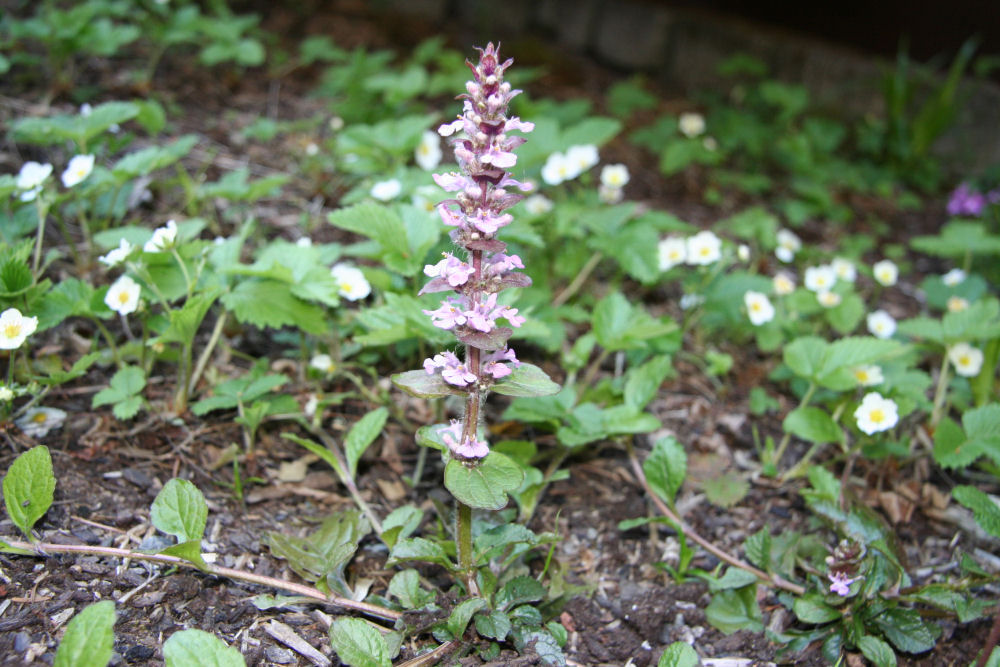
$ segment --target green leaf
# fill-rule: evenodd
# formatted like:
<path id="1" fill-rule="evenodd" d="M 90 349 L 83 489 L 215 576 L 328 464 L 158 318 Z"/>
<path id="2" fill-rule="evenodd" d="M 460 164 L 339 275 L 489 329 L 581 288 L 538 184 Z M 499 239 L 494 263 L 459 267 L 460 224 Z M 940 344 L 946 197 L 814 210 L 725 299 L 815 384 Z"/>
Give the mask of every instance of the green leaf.
<path id="1" fill-rule="evenodd" d="M 203 571 L 208 571 L 208 565 L 204 560 L 201 551 L 201 543 L 199 539 L 179 543 L 160 550 L 156 553 L 175 556 L 191 562 Z"/>
<path id="2" fill-rule="evenodd" d="M 612 292 L 596 304 L 593 310 L 591 321 L 593 332 L 599 344 L 609 351 L 635 349 L 643 346 L 645 341 L 672 333 L 679 328 L 674 322 L 655 319 L 639 306 L 634 306 L 619 292 Z"/>
<path id="3" fill-rule="evenodd" d="M 821 408 L 810 406 L 804 406 L 794 410 L 787 415 L 783 422 L 783 428 L 790 433 L 809 442 L 820 443 L 840 442 L 843 436 L 841 429 L 828 413 Z"/>
<path id="4" fill-rule="evenodd" d="M 637 411 L 643 410 L 646 406 L 655 396 L 660 386 L 673 370 L 673 361 L 671 355 L 660 355 L 651 359 L 641 366 L 629 372 L 626 378 L 624 390 L 624 403 Z"/>
<path id="5" fill-rule="evenodd" d="M 424 538 L 417 537 L 402 539 L 391 550 L 386 566 L 390 566 L 400 562 L 411 561 L 420 561 L 438 564 L 450 570 L 455 567 L 442 547 L 438 544 Z"/>
<path id="6" fill-rule="evenodd" d="M 728 567 L 722 577 L 709 579 L 709 590 L 713 593 L 729 589 L 739 589 L 757 582 L 758 580 L 757 576 L 748 571 L 741 568 L 733 567 Z"/>
<path id="7" fill-rule="evenodd" d="M 446 623 L 448 629 L 452 636 L 457 639 L 462 637 L 469 622 L 474 614 L 483 609 L 486 605 L 486 601 L 482 598 L 477 597 L 465 600 L 455 606 Z"/>
<path id="8" fill-rule="evenodd" d="M 307 333 L 321 335 L 328 329 L 323 309 L 317 305 L 294 296 L 291 285 L 273 280 L 256 279 L 239 282 L 232 292 L 222 295 L 221 301 L 241 323 L 250 324 L 260 327 L 280 328 L 284 326 L 292 326 L 300 328 Z"/>
<path id="9" fill-rule="evenodd" d="M 396 573 L 390 581 L 387 592 L 398 599 L 401 606 L 405 609 L 419 609 L 435 599 L 435 592 L 422 589 L 420 582 L 420 575 L 415 569 L 407 569 Z"/>
<path id="10" fill-rule="evenodd" d="M 369 523 L 358 510 L 344 510 L 328 516 L 316 531 L 304 538 L 270 531 L 265 537 L 273 555 L 288 561 L 290 567 L 305 580 L 321 582 L 346 594 L 346 586 L 343 580 L 343 570 L 357 550 L 360 540 L 372 530 Z"/>
<path id="11" fill-rule="evenodd" d="M 961 504 L 972 511 L 977 522 L 986 532 L 995 537 L 1000 538 L 1000 506 L 992 500 L 990 496 L 974 487 L 966 485 L 961 485 L 954 488 L 952 492 L 953 497 Z"/>
<path id="12" fill-rule="evenodd" d="M 357 618 L 340 617 L 331 625 L 329 633 L 332 646 L 342 663 L 351 667 L 391 667 L 391 661 L 388 646 L 382 634 L 369 623 Z"/>
<path id="13" fill-rule="evenodd" d="M 19 455 L 11 465 L 3 480 L 2 487 L 7 512 L 12 521 L 30 540 L 32 527 L 45 513 L 52 504 L 56 480 L 53 472 L 50 453 L 47 447 L 39 445 Z"/>
<path id="14" fill-rule="evenodd" d="M 816 624 L 822 624 L 830 622 L 841 617 L 841 612 L 835 608 L 828 605 L 823 601 L 823 596 L 816 593 L 808 593 L 800 597 L 796 598 L 793 604 L 793 610 L 799 620 L 805 623 Z"/>
<path id="15" fill-rule="evenodd" d="M 382 522 L 382 539 L 386 544 L 391 549 L 399 539 L 412 535 L 418 528 L 423 518 L 423 511 L 412 505 L 404 505 L 392 511 Z"/>
<path id="16" fill-rule="evenodd" d="M 207 519 L 208 508 L 202 493 L 194 484 L 186 480 L 174 478 L 167 482 L 154 500 L 151 510 L 151 521 L 155 527 L 165 533 L 176 536 L 180 542 L 200 541 L 203 537 Z"/>
<path id="17" fill-rule="evenodd" d="M 828 346 L 825 340 L 817 337 L 802 337 L 794 340 L 785 346 L 783 353 L 783 362 L 797 375 L 806 379 L 812 379 L 818 374 L 824 359 L 824 355 Z"/>
<path id="18" fill-rule="evenodd" d="M 616 119 L 596 116 L 590 116 L 576 124 L 563 130 L 560 137 L 560 144 L 564 150 L 574 145 L 591 144 L 599 147 L 611 139 L 621 131 L 622 123 Z"/>
<path id="19" fill-rule="evenodd" d="M 858 640 L 857 644 L 863 655 L 877 667 L 896 667 L 897 663 L 896 656 L 890 645 L 876 637 L 869 635 L 865 635 Z"/>
<path id="20" fill-rule="evenodd" d="M 764 526 L 757 532 L 750 536 L 745 540 L 744 547 L 747 559 L 755 566 L 766 571 L 770 571 L 771 557 L 771 535 L 768 526 Z"/>
<path id="21" fill-rule="evenodd" d="M 888 609 L 876 616 L 873 620 L 883 633 L 896 648 L 902 651 L 910 653 L 919 653 L 930 650 L 936 642 L 936 638 L 929 627 L 921 618 L 917 610 L 909 609 L 894 608 Z"/>
<path id="22" fill-rule="evenodd" d="M 546 597 L 547 592 L 544 586 L 533 577 L 525 575 L 514 577 L 497 593 L 495 600 L 495 608 L 504 611 L 508 611 L 520 605 L 541 601 Z"/>
<path id="23" fill-rule="evenodd" d="M 175 633 L 163 644 L 163 654 L 165 662 L 165 667 L 245 667 L 245 661 L 237 649 L 227 646 L 224 642 L 208 632 L 196 629 L 187 629 Z"/>
<path id="24" fill-rule="evenodd" d="M 739 630 L 749 630 L 753 632 L 759 632 L 763 631 L 762 614 L 756 599 L 756 584 L 740 589 L 732 589 L 724 590 L 714 596 L 705 610 L 706 618 L 711 625 L 728 635 Z"/>
<path id="25" fill-rule="evenodd" d="M 388 417 L 388 408 L 381 407 L 368 413 L 352 426 L 344 441 L 344 448 L 351 478 L 356 478 L 357 464 L 364 452 L 381 432 Z"/>
<path id="26" fill-rule="evenodd" d="M 967 438 L 961 427 L 952 419 L 944 417 L 935 429 L 933 455 L 936 462 L 940 465 L 947 468 L 958 468 L 967 466 L 976 460 L 982 453 L 975 448 L 966 446 Z"/>
<path id="27" fill-rule="evenodd" d="M 475 616 L 475 625 L 477 633 L 482 636 L 491 638 L 501 641 L 505 640 L 512 628 L 511 620 L 507 614 L 498 610 L 494 610 L 488 614 L 482 614 Z"/>
<path id="28" fill-rule="evenodd" d="M 666 436 L 655 443 L 651 452 L 643 464 L 643 470 L 651 489 L 671 507 L 674 503 L 676 495 L 686 476 L 686 453 L 678 441 L 672 436 Z"/>
<path id="29" fill-rule="evenodd" d="M 657 667 L 697 667 L 700 663 L 700 659 L 696 651 L 688 644 L 682 641 L 677 641 L 667 647 L 661 655 L 657 663 Z"/>
<path id="30" fill-rule="evenodd" d="M 499 394 L 518 397 L 534 397 L 554 395 L 560 391 L 561 387 L 550 379 L 546 373 L 536 366 L 528 363 L 521 363 L 519 367 L 513 369 L 512 373 L 494 384 L 491 390 Z"/>
<path id="31" fill-rule="evenodd" d="M 111 379 L 108 387 L 95 394 L 92 400 L 92 408 L 120 402 L 140 393 L 145 387 L 147 381 L 141 368 L 134 366 L 125 366 L 117 371 Z"/>
<path id="32" fill-rule="evenodd" d="M 492 452 L 474 465 L 468 465 L 456 459 L 450 460 L 446 466 L 444 484 L 456 499 L 471 507 L 478 509 L 500 510 L 508 503 L 507 494 L 517 490 L 523 481 L 524 475 L 522 468 L 515 462 L 499 452 Z"/>
<path id="33" fill-rule="evenodd" d="M 371 239 L 379 245 L 380 249 L 379 257 L 389 269 L 405 276 L 411 276 L 423 269 L 424 255 L 417 257 L 412 254 L 408 238 L 408 230 L 402 218 L 391 207 L 373 202 L 366 202 L 331 212 L 328 216 L 328 221 L 335 226 L 353 232 Z"/>
<path id="34" fill-rule="evenodd" d="M 114 646 L 113 628 L 116 615 L 114 601 L 104 600 L 90 605 L 79 612 L 70 620 L 56 653 L 53 667 L 106 667 L 111 659 Z"/>
<path id="35" fill-rule="evenodd" d="M 151 146 L 124 156 L 116 162 L 112 169 L 112 173 L 117 177 L 123 180 L 147 175 L 153 171 L 173 164 L 188 154 L 197 141 L 197 135 L 185 135 L 164 146 Z"/>
<path id="36" fill-rule="evenodd" d="M 749 483 L 741 476 L 735 473 L 729 472 L 702 482 L 702 488 L 710 502 L 724 508 L 733 506 L 745 498 L 749 490 Z"/>
<path id="37" fill-rule="evenodd" d="M 415 397 L 427 399 L 439 398 L 451 395 L 464 395 L 466 392 L 444 381 L 440 373 L 429 374 L 423 370 L 411 370 L 391 376 L 391 380 L 398 388 Z"/>

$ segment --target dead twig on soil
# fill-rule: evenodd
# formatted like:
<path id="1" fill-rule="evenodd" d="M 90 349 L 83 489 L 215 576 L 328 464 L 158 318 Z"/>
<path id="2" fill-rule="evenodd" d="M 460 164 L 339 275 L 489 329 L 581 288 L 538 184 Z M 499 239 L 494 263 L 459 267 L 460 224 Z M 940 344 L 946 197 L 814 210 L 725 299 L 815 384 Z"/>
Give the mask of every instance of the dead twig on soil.
<path id="1" fill-rule="evenodd" d="M 327 595 L 318 589 L 306 585 L 225 567 L 208 564 L 203 571 L 207 574 L 239 580 L 290 592 L 323 603 L 355 611 L 370 616 L 388 621 L 394 622 L 401 616 L 401 612 L 335 595 Z M 82 545 L 64 545 L 44 542 L 32 543 L 13 540 L 4 540 L 6 546 L 13 549 L 33 552 L 39 555 L 58 554 L 80 554 L 149 561 L 196 569 L 200 569 L 194 563 L 174 556 L 162 554 L 151 554 L 119 548 Z"/>
<path id="2" fill-rule="evenodd" d="M 629 458 L 633 471 L 646 493 L 653 501 L 661 513 L 673 522 L 683 531 L 686 536 L 710 553 L 730 565 L 749 572 L 768 585 L 788 591 L 798 595 L 805 594 L 806 588 L 785 580 L 779 576 L 770 574 L 753 566 L 739 559 L 718 547 L 694 531 L 692 527 L 669 508 L 651 489 L 640 464 L 630 443 L 627 443 Z"/>

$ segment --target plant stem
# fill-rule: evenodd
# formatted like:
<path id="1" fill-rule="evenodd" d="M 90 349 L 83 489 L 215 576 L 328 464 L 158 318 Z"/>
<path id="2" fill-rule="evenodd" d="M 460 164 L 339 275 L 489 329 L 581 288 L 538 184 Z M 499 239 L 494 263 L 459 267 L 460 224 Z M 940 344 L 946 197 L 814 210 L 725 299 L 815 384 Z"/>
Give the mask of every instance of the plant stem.
<path id="1" fill-rule="evenodd" d="M 774 455 L 774 462 L 776 469 L 780 462 L 782 457 L 786 449 L 790 442 L 791 437 L 791 433 L 787 431 L 784 434 Z M 809 403 L 817 387 L 814 382 L 810 382 L 806 392 L 801 400 L 799 405 L 796 409 L 806 407 Z"/>
<path id="2" fill-rule="evenodd" d="M 652 500 L 662 514 L 672 521 L 682 530 L 686 537 L 695 542 L 704 549 L 729 565 L 739 568 L 751 573 L 766 584 L 800 595 L 805 594 L 806 588 L 788 581 L 775 574 L 770 574 L 753 566 L 733 556 L 702 537 L 696 532 L 677 514 L 668 507 L 666 503 L 655 494 L 650 487 L 630 441 L 626 445 L 633 471 L 646 493 Z"/>
<path id="3" fill-rule="evenodd" d="M 356 601 L 333 594 L 328 595 L 316 588 L 306 585 L 226 567 L 207 564 L 206 574 L 240 580 L 286 591 L 321 602 L 356 611 L 360 613 L 393 622 L 401 616 L 400 612 L 368 603 Z M 35 552 L 41 555 L 64 553 L 80 554 L 141 560 L 199 569 L 194 563 L 175 556 L 160 554 L 151 554 L 119 548 L 84 545 L 68 545 L 39 542 L 34 544 L 5 539 L 6 544 L 15 549 Z"/>
<path id="4" fill-rule="evenodd" d="M 47 215 L 47 207 L 41 202 L 41 195 L 36 197 L 36 209 L 38 217 L 38 224 L 32 266 L 33 279 L 37 284 L 40 264 L 41 254 L 43 244 L 45 227 L 45 222 Z"/>
<path id="5" fill-rule="evenodd" d="M 466 586 L 467 593 L 471 596 L 479 596 L 479 591 L 475 579 L 472 546 L 472 508 L 456 499 L 457 510 L 456 515 L 456 541 L 459 564 Z"/>
<path id="6" fill-rule="evenodd" d="M 110 332 L 100 319 L 94 317 L 92 320 L 105 339 L 112 353 L 113 359 L 117 366 L 120 368 L 122 367 L 122 361 L 119 354 L 119 351 Z M 124 320 L 124 315 L 122 319 Z"/>
<path id="7" fill-rule="evenodd" d="M 949 364 L 947 348 L 943 357 L 934 398 L 930 424 L 932 428 L 937 426 L 942 416 L 945 400 L 947 395 L 948 375 Z"/>
<path id="8" fill-rule="evenodd" d="M 315 428 L 308 422 L 304 420 L 298 420 L 311 434 L 318 438 L 337 460 L 338 466 L 335 471 L 343 484 L 347 488 L 355 503 L 369 520 L 376 533 L 380 536 L 383 531 L 381 523 L 366 501 L 362 498 L 354 481 L 349 474 L 349 469 L 341 454 L 341 450 L 329 435 L 319 428 Z"/>
<path id="9" fill-rule="evenodd" d="M 585 371 L 583 379 L 581 383 L 584 389 L 591 387 L 591 386 L 600 367 L 610 354 L 609 350 L 603 349 Z"/>
<path id="10" fill-rule="evenodd" d="M 227 318 L 227 312 L 223 311 L 218 317 L 214 326 L 209 340 L 202 352 L 188 381 L 188 394 L 193 392 L 210 358 L 212 353 L 220 338 Z"/>
<path id="11" fill-rule="evenodd" d="M 570 298 L 576 294 L 586 281 L 604 256 L 601 252 L 595 252 L 588 260 L 571 282 L 561 293 L 554 298 L 552 305 L 555 309 L 566 303 Z"/>

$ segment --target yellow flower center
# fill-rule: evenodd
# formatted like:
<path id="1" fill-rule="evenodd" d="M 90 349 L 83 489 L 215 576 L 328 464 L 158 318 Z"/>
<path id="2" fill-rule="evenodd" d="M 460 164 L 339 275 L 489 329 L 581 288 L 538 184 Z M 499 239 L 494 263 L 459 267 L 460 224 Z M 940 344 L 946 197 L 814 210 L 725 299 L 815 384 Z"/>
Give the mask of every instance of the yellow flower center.
<path id="1" fill-rule="evenodd" d="M 971 366 L 971 360 L 968 355 L 961 355 L 958 359 L 958 365 L 962 367 Z"/>
<path id="2" fill-rule="evenodd" d="M 871 411 L 870 415 L 870 419 L 873 423 L 877 424 L 882 423 L 885 419 L 885 415 L 882 409 L 876 408 Z"/>
<path id="3" fill-rule="evenodd" d="M 864 383 L 868 381 L 869 375 L 867 371 L 862 369 L 858 369 L 855 373 L 856 378 L 859 382 Z"/>
<path id="4" fill-rule="evenodd" d="M 125 305 L 129 300 L 129 294 L 124 290 L 118 293 L 118 301 L 121 305 Z"/>
<path id="5" fill-rule="evenodd" d="M 4 333 L 6 337 L 12 339 L 17 338 L 21 334 L 22 326 L 18 323 L 7 324 L 4 329 Z"/>
<path id="6" fill-rule="evenodd" d="M 46 422 L 47 418 L 46 414 L 42 412 L 39 412 L 31 416 L 31 421 L 37 424 L 42 424 Z"/>

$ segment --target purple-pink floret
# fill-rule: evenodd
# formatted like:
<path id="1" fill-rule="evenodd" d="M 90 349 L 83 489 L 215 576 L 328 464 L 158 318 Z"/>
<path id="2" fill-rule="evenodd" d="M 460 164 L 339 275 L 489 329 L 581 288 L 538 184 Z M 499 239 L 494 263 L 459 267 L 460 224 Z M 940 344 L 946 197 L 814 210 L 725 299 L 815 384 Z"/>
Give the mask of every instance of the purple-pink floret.
<path id="1" fill-rule="evenodd" d="M 982 212 L 986 204 L 986 197 L 981 193 L 972 189 L 968 183 L 961 183 L 952 194 L 947 207 L 948 215 L 959 216 L 978 217 Z"/>
<path id="2" fill-rule="evenodd" d="M 476 438 L 468 438 L 462 439 L 462 424 L 456 420 L 452 420 L 449 426 L 440 429 L 439 433 L 443 442 L 448 446 L 450 451 L 458 458 L 465 459 L 479 459 L 485 457 L 489 452 L 488 446 L 485 442 L 477 440 Z"/>
<path id="3" fill-rule="evenodd" d="M 849 577 L 844 572 L 834 572 L 828 575 L 831 582 L 830 587 L 830 591 L 840 596 L 845 597 L 849 594 L 850 586 L 857 579 Z"/>

